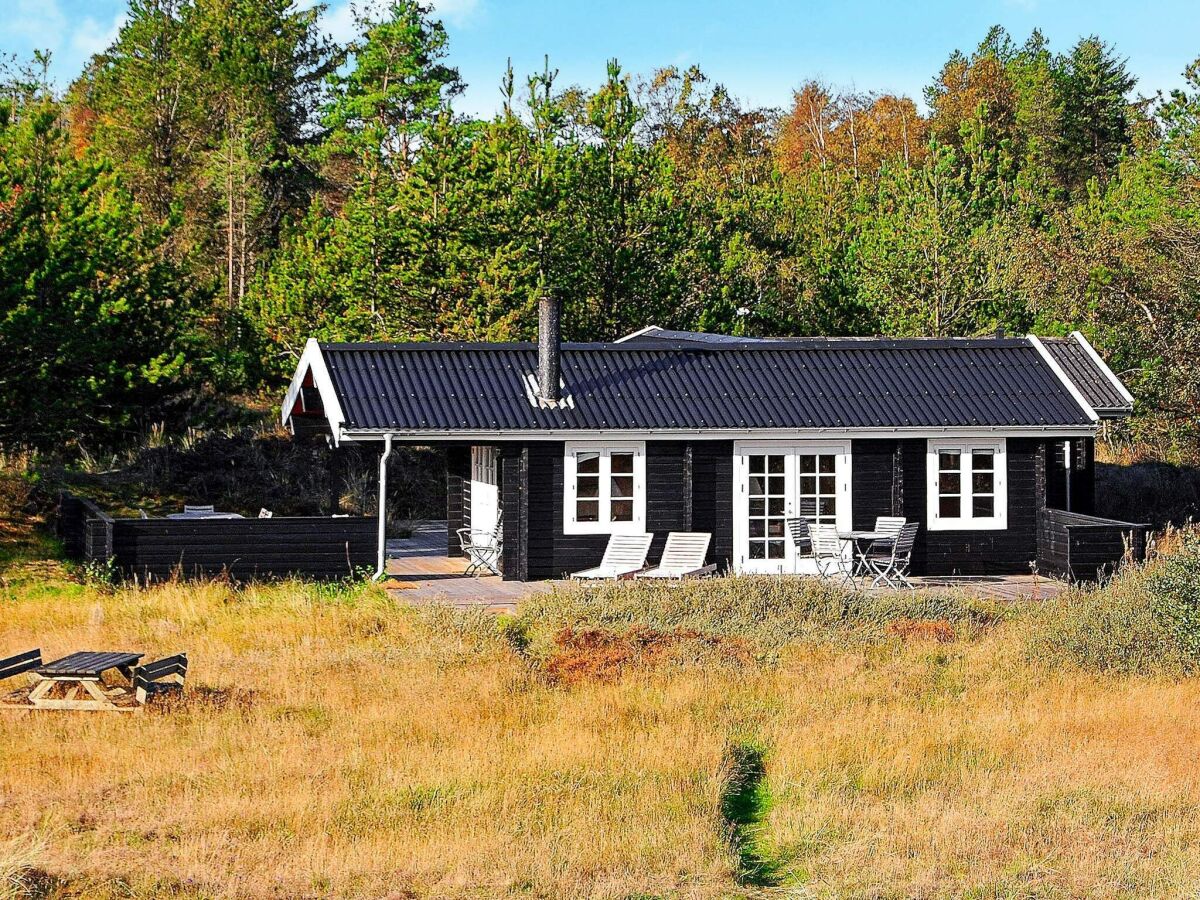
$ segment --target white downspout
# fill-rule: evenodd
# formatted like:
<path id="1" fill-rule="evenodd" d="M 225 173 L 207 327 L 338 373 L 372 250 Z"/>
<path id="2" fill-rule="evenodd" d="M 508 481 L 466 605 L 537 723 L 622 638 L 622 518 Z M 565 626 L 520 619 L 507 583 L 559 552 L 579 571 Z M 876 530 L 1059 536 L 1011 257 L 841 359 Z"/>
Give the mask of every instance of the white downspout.
<path id="1" fill-rule="evenodd" d="M 387 462 L 392 449 L 392 434 L 387 434 L 384 438 L 384 450 L 380 457 L 379 468 L 378 530 L 377 561 L 377 567 L 374 577 L 376 581 L 384 575 L 386 550 L 386 497 L 387 475 Z"/>

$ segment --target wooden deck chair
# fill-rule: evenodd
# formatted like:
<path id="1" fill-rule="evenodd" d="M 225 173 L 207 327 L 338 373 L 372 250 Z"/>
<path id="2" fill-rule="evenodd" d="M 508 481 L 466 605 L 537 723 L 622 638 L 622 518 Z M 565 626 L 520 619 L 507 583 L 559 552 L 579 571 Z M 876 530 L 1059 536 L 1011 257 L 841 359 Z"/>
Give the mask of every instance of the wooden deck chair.
<path id="1" fill-rule="evenodd" d="M 640 534 L 615 534 L 611 536 L 599 566 L 572 573 L 570 577 L 574 579 L 615 579 L 632 576 L 646 567 L 646 559 L 654 534 L 642 533 Z"/>
<path id="2" fill-rule="evenodd" d="M 708 574 L 716 569 L 715 564 L 706 565 L 705 561 L 712 533 L 669 532 L 660 562 L 657 566 L 637 573 L 635 578 L 680 579 Z"/>
<path id="3" fill-rule="evenodd" d="M 133 668 L 133 684 L 137 700 L 140 704 L 145 704 L 148 698 L 169 692 L 182 693 L 188 665 L 186 652 Z"/>

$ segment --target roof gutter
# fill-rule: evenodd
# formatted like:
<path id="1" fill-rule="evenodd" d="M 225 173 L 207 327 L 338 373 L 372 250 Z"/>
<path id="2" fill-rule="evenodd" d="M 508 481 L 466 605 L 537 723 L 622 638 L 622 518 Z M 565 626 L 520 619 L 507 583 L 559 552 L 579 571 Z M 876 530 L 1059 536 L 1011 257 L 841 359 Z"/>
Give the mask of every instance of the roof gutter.
<path id="1" fill-rule="evenodd" d="M 811 439 L 835 436 L 862 439 L 875 437 L 980 436 L 1019 436 L 1026 435 L 1076 437 L 1095 435 L 1098 418 L 1090 424 L 1064 425 L 1060 424 L 1005 426 L 907 426 L 864 428 L 748 428 L 731 429 L 709 428 L 674 429 L 532 429 L 498 430 L 470 429 L 343 429 L 341 439 L 348 442 L 380 440 L 388 436 L 400 439 L 489 440 L 648 439 L 697 438 L 716 440 L 737 438 L 780 439 Z"/>

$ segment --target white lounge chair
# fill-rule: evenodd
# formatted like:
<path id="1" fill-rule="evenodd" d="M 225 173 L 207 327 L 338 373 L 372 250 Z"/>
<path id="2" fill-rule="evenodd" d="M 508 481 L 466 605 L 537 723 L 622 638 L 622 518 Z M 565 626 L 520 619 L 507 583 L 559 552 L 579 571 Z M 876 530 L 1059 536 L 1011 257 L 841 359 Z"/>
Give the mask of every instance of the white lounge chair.
<path id="1" fill-rule="evenodd" d="M 635 578 L 680 579 L 712 573 L 716 568 L 715 564 L 706 565 L 705 561 L 711 538 L 711 533 L 669 532 L 660 562 L 657 566 L 637 573 Z"/>
<path id="2" fill-rule="evenodd" d="M 599 566 L 571 573 L 571 579 L 616 579 L 633 575 L 646 567 L 646 559 L 654 534 L 643 533 L 641 534 L 616 534 L 611 536 Z"/>

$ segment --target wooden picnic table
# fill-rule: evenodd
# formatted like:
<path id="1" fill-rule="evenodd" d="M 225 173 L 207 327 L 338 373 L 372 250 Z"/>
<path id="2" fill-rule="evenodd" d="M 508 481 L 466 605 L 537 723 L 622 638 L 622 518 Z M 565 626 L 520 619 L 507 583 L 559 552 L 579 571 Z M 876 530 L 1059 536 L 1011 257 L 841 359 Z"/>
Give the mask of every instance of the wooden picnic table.
<path id="1" fill-rule="evenodd" d="M 30 706 L 40 709 L 121 711 L 135 708 L 130 706 L 118 706 L 113 699 L 133 692 L 121 687 L 106 689 L 102 681 L 103 673 L 113 670 L 119 671 L 132 688 L 133 670 L 142 657 L 142 653 L 103 651 L 79 651 L 43 665 L 33 672 L 39 680 L 32 689 L 28 698 Z M 47 697 L 59 686 L 65 687 L 65 697 Z"/>

